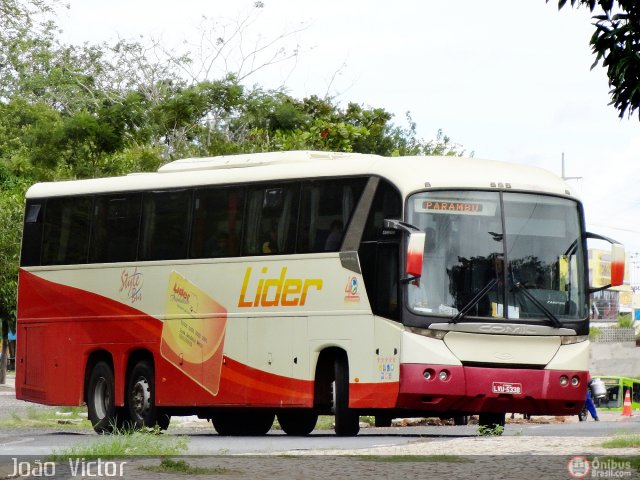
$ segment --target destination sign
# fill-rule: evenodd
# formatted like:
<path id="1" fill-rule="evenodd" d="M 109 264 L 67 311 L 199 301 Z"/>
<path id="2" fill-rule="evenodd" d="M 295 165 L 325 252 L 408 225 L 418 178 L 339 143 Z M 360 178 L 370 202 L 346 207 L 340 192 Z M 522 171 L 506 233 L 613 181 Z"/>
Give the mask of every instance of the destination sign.
<path id="1" fill-rule="evenodd" d="M 477 201 L 479 202 L 444 199 L 415 199 L 414 210 L 419 213 L 446 214 L 468 215 L 489 216 L 494 216 L 496 209 L 496 202 Z"/>

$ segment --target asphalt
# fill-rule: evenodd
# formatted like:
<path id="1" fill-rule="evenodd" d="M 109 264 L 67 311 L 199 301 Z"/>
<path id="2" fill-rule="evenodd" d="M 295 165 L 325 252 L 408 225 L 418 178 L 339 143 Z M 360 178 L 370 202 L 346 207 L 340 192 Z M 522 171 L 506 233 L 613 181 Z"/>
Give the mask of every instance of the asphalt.
<path id="1" fill-rule="evenodd" d="M 360 479 L 454 478 L 463 480 L 544 478 L 549 479 L 584 478 L 585 458 L 590 470 L 589 477 L 640 478 L 638 459 L 640 452 L 637 448 L 606 449 L 601 446 L 603 439 L 575 437 L 533 437 L 527 436 L 479 437 L 432 439 L 399 446 L 349 450 L 340 449 L 274 452 L 270 455 L 231 455 L 175 458 L 190 468 L 200 470 L 197 478 L 222 478 L 226 480 L 299 479 L 310 480 L 331 478 Z M 157 480 L 185 478 L 184 474 L 157 470 L 162 459 L 154 458 L 132 458 L 103 465 L 104 473 L 112 473 L 122 467 L 123 475 L 116 478 L 151 479 Z M 115 478 L 109 475 L 96 475 L 95 465 L 83 475 L 71 465 L 63 462 L 56 465 L 55 478 Z M 15 400 L 15 373 L 8 372 L 5 384 L 0 384 L 0 405 L 4 411 L 3 400 L 19 406 L 22 402 Z M 623 416 L 618 412 L 600 412 L 601 422 L 640 422 L 640 412 L 635 412 L 633 417 Z M 14 467 L 13 459 L 0 457 L 0 479 L 9 478 Z M 577 417 L 535 418 L 531 422 L 578 422 Z M 511 423 L 529 423 L 519 417 Z M 189 420 L 185 418 L 184 424 L 189 426 Z M 618 459 L 611 463 L 610 458 Z"/>

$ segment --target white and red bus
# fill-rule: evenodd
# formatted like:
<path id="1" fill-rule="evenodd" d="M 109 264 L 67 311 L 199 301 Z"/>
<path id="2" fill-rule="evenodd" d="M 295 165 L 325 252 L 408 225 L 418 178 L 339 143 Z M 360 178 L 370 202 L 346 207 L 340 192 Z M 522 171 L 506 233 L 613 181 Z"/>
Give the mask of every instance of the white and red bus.
<path id="1" fill-rule="evenodd" d="M 126 424 L 167 427 L 172 415 L 195 415 L 210 419 L 220 435 L 265 434 L 276 417 L 286 434 L 309 434 L 321 414 L 334 415 L 337 435 L 357 435 L 360 415 L 375 415 L 378 425 L 390 424 L 392 418 L 431 415 L 464 419 L 467 414 L 479 414 L 481 425 L 503 424 L 505 412 L 574 416 L 581 410 L 587 386 L 589 310 L 589 287 L 585 228 L 581 204 L 564 181 L 541 169 L 489 161 L 447 157 L 386 158 L 373 155 L 314 152 L 281 152 L 180 160 L 165 165 L 157 172 L 119 177 L 35 184 L 27 193 L 18 298 L 17 398 L 49 405 L 87 405 L 90 419 L 98 433 Z M 612 242 L 612 285 L 622 282 L 624 248 Z"/>

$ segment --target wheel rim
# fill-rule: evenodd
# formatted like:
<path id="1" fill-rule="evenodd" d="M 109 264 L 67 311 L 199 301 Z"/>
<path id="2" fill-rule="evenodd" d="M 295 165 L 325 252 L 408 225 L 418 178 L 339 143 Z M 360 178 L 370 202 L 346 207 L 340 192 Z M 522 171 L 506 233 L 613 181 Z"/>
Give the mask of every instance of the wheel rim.
<path id="1" fill-rule="evenodd" d="M 151 403 L 149 383 L 146 378 L 142 377 L 137 380 L 132 389 L 131 404 L 133 407 L 134 413 L 141 419 L 145 417 L 150 408 Z"/>
<path id="2" fill-rule="evenodd" d="M 96 415 L 99 419 L 104 419 L 107 415 L 111 401 L 111 393 L 108 387 L 108 382 L 104 377 L 100 377 L 96 383 L 94 390 L 93 403 L 95 407 Z"/>

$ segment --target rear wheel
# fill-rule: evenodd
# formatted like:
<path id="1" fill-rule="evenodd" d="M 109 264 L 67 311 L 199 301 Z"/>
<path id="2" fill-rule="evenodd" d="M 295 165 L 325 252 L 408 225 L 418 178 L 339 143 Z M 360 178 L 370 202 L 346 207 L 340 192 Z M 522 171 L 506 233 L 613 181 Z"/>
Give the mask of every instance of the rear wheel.
<path id="1" fill-rule="evenodd" d="M 260 436 L 265 435 L 272 427 L 275 417 L 274 413 L 248 411 L 241 413 L 224 413 L 215 415 L 212 419 L 212 423 L 215 429 L 220 435 L 225 436 L 239 435 L 244 436 Z"/>
<path id="2" fill-rule="evenodd" d="M 135 428 L 159 426 L 162 430 L 166 430 L 170 422 L 170 416 L 166 414 L 160 409 L 155 406 L 155 388 L 154 371 L 151 365 L 148 361 L 144 360 L 137 363 L 132 370 L 129 381 L 127 391 L 127 403 L 132 426 Z"/>
<path id="3" fill-rule="evenodd" d="M 349 374 L 348 363 L 346 355 L 341 355 L 336 361 L 334 365 L 334 374 L 333 395 L 334 403 L 333 401 L 335 420 L 335 433 L 339 436 L 356 436 L 359 431 L 359 418 L 358 414 L 349 408 Z"/>
<path id="4" fill-rule="evenodd" d="M 115 385 L 113 372 L 108 362 L 100 361 L 92 369 L 87 386 L 86 397 L 87 401 L 88 417 L 95 431 L 100 434 L 107 433 L 111 433 L 121 425 L 126 415 L 122 408 L 115 407 Z"/>
<path id="5" fill-rule="evenodd" d="M 303 410 L 291 410 L 279 412 L 277 416 L 280 426 L 285 433 L 289 435 L 293 435 L 304 436 L 310 434 L 314 429 L 317 423 L 318 415 L 314 410 L 308 409 Z"/>

